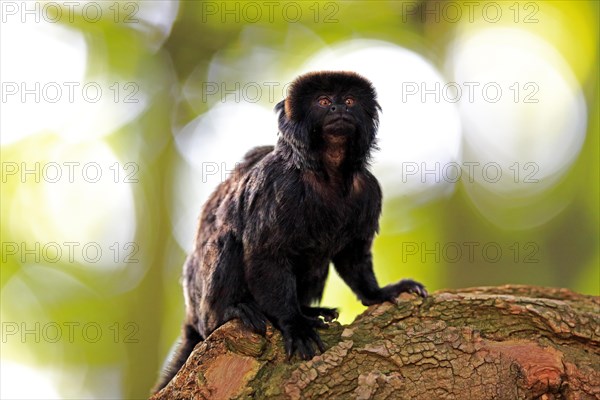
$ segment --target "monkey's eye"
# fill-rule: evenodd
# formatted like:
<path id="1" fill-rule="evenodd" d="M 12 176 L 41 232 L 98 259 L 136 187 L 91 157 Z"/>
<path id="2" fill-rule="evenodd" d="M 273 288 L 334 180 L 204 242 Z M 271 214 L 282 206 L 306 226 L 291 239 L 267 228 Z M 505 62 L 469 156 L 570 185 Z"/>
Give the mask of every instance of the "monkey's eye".
<path id="1" fill-rule="evenodd" d="M 318 100 L 318 104 L 322 107 L 326 107 L 332 104 L 331 100 L 329 98 L 325 97 L 320 97 Z"/>
<path id="2" fill-rule="evenodd" d="M 355 100 L 351 97 L 349 97 L 345 99 L 345 104 L 350 107 L 351 107 L 355 104 Z"/>

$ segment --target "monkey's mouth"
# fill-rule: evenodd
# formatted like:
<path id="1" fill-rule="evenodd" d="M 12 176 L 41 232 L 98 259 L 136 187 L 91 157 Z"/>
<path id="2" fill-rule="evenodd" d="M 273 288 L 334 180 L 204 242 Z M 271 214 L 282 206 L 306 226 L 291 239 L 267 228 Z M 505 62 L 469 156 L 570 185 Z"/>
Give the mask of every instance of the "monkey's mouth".
<path id="1" fill-rule="evenodd" d="M 328 134 L 341 135 L 346 135 L 351 134 L 355 131 L 356 127 L 353 120 L 349 117 L 340 115 L 341 116 L 334 116 L 330 118 L 326 118 L 324 122 L 323 128 L 324 132 Z"/>

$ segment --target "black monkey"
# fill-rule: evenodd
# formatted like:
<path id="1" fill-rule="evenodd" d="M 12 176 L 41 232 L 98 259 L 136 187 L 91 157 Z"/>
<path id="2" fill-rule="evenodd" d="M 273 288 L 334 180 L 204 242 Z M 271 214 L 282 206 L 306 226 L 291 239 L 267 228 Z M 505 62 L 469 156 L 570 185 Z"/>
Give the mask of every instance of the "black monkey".
<path id="1" fill-rule="evenodd" d="M 393 300 L 402 292 L 413 292 L 425 297 L 428 293 L 419 282 L 405 280 L 380 288 L 373 273 L 371 247 L 381 210 L 381 191 L 377 180 L 367 169 L 371 151 L 375 146 L 379 107 L 374 89 L 369 81 L 352 72 L 316 72 L 300 76 L 292 83 L 286 99 L 278 104 L 280 136 L 276 146 L 257 147 L 247 153 L 230 178 L 220 184 L 203 208 L 194 250 L 184 265 L 183 281 L 186 309 L 181 345 L 156 389 L 164 387 L 184 363 L 196 344 L 225 322 L 237 317 L 253 331 L 264 333 L 269 320 L 282 332 L 288 357 L 296 353 L 304 360 L 314 357 L 316 346 L 322 353 L 325 347 L 315 329 L 337 317 L 337 310 L 310 306 L 321 299 L 330 262 L 365 306 Z"/>

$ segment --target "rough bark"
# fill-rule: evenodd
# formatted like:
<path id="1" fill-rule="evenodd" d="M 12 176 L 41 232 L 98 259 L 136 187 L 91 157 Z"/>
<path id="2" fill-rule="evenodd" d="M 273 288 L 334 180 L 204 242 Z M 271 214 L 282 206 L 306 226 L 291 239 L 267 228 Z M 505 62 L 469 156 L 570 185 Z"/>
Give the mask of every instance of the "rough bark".
<path id="1" fill-rule="evenodd" d="M 280 333 L 270 327 L 266 337 L 248 332 L 235 321 L 225 324 L 197 347 L 175 379 L 152 399 L 226 399 L 230 398 L 323 399 L 600 399 L 600 297 L 580 295 L 569 290 L 526 286 L 503 286 L 440 291 L 426 299 L 404 294 L 398 298 L 398 304 L 386 303 L 370 307 L 347 327 L 336 323 L 320 333 L 329 350 L 304 363 L 296 359 L 286 362 Z"/>

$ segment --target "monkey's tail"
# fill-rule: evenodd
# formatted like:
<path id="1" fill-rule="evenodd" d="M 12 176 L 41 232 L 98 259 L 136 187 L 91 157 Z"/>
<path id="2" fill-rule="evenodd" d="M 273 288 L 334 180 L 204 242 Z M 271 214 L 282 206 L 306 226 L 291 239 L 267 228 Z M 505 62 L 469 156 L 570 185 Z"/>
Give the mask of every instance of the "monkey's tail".
<path id="1" fill-rule="evenodd" d="M 197 344 L 203 340 L 202 337 L 193 325 L 186 324 L 183 328 L 183 332 L 182 337 L 171 357 L 169 357 L 158 381 L 152 390 L 152 394 L 156 393 L 165 387 L 173 378 L 181 368 L 188 358 Z"/>

